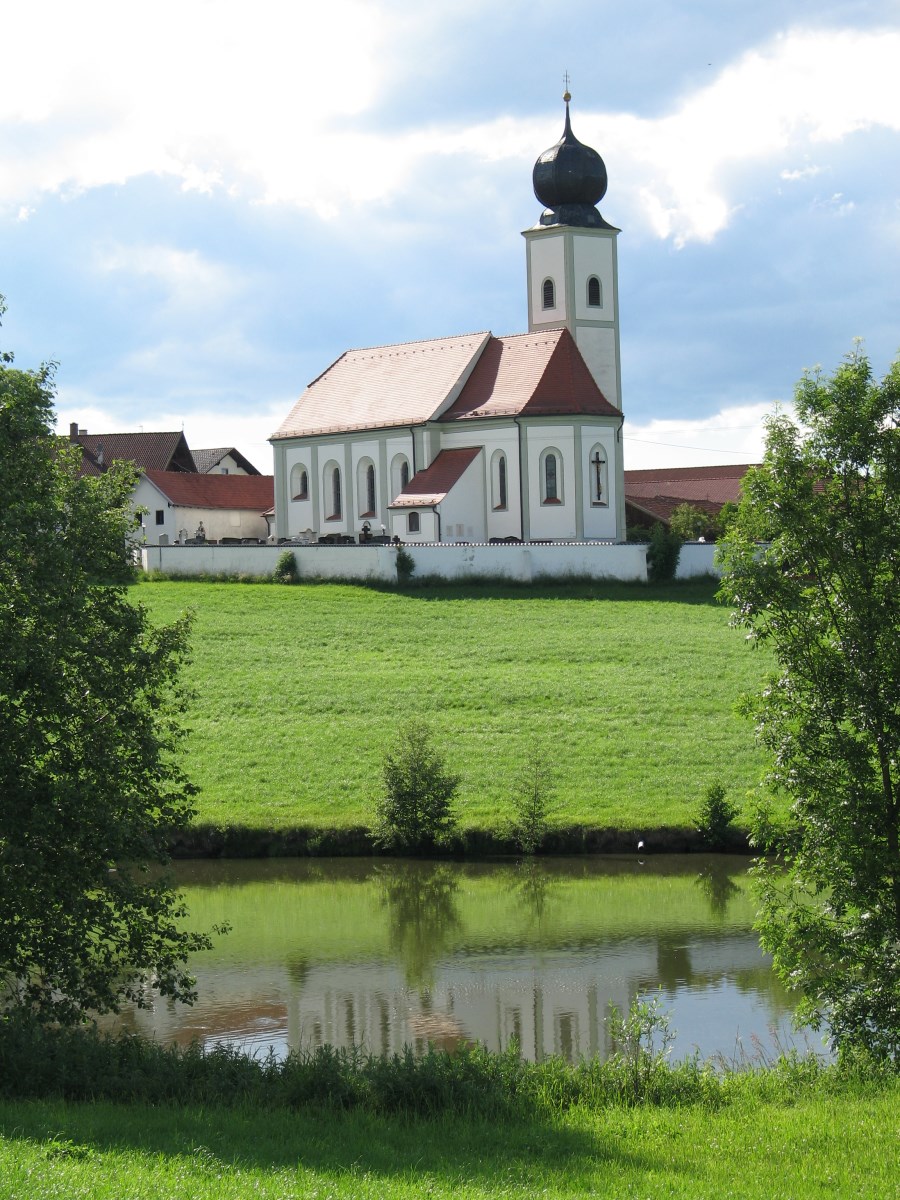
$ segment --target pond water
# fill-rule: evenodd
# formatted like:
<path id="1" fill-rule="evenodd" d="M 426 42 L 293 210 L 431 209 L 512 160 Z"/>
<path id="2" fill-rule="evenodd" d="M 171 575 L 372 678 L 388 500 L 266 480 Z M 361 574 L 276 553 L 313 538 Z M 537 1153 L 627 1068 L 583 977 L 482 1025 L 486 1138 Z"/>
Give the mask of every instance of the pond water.
<path id="1" fill-rule="evenodd" d="M 191 1008 L 158 1001 L 153 1010 L 124 1013 L 120 1025 L 166 1041 L 236 1044 L 253 1053 L 330 1045 L 361 1045 L 376 1053 L 480 1043 L 499 1051 L 515 1039 L 526 1057 L 602 1055 L 611 1048 L 606 1018 L 611 1003 L 626 1011 L 633 1000 L 659 994 L 676 1033 L 674 1054 L 724 1055 L 728 1060 L 791 1043 L 792 999 L 775 977 L 752 929 L 753 909 L 745 858 L 691 855 L 649 858 L 587 857 L 501 864 L 338 859 L 192 862 L 176 867 L 196 929 L 228 921 L 232 931 L 191 963 L 198 980 L 199 1002 Z"/>

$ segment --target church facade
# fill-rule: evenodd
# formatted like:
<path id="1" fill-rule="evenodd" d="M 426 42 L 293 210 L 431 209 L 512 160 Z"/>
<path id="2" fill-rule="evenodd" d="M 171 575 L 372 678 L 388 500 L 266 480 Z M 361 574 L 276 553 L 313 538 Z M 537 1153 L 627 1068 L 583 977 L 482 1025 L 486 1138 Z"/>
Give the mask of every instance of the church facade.
<path id="1" fill-rule="evenodd" d="M 271 440 L 274 449 L 276 538 L 305 541 L 357 541 L 380 535 L 405 542 L 568 541 L 624 541 L 625 523 L 616 241 L 618 230 L 603 219 L 596 207 L 607 188 L 606 168 L 600 155 L 572 134 L 566 93 L 565 129 L 561 140 L 538 158 L 533 174 L 534 192 L 545 208 L 537 224 L 526 232 L 528 333 L 496 338 L 490 331 L 346 352 L 306 389 Z"/>

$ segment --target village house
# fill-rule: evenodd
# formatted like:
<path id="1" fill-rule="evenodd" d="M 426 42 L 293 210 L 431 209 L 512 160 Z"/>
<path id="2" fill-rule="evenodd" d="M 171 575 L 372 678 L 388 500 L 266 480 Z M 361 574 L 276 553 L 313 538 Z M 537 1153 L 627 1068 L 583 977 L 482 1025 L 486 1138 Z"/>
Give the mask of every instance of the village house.
<path id="1" fill-rule="evenodd" d="M 100 475 L 116 460 L 134 463 L 141 474 L 132 497 L 145 542 L 158 545 L 215 542 L 261 542 L 269 539 L 273 498 L 273 477 L 263 475 L 234 447 L 191 451 L 182 432 L 91 434 L 72 423 L 68 439 L 82 448 L 81 474 Z"/>

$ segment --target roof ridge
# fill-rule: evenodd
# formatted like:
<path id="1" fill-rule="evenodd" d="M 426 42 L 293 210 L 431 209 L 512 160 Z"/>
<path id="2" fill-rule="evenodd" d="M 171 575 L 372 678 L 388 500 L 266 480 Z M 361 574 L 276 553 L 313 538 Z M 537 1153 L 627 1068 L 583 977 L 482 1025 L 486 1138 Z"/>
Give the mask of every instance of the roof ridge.
<path id="1" fill-rule="evenodd" d="M 358 354 L 372 351 L 400 349 L 406 347 L 414 347 L 438 342 L 457 341 L 472 338 L 482 338 L 486 336 L 493 336 L 490 330 L 476 330 L 465 333 L 442 335 L 437 337 L 407 340 L 407 341 L 366 346 L 352 347 L 345 350 L 341 357 L 351 354 Z"/>

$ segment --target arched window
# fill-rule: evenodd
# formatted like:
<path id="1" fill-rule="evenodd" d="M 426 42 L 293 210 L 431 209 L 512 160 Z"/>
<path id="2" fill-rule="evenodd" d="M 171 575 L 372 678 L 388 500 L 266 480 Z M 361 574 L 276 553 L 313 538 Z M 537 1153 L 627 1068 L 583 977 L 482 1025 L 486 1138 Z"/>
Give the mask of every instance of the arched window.
<path id="1" fill-rule="evenodd" d="M 374 517 L 376 513 L 376 473 L 374 464 L 371 458 L 365 457 L 358 462 L 356 473 L 356 502 L 359 517 Z"/>
<path id="2" fill-rule="evenodd" d="M 602 307 L 602 289 L 600 279 L 596 276 L 590 276 L 587 282 L 587 304 L 591 307 Z"/>
<path id="3" fill-rule="evenodd" d="M 308 499 L 308 473 L 306 467 L 301 463 L 297 463 L 292 467 L 290 479 L 290 490 L 292 500 L 298 501 Z"/>
<path id="4" fill-rule="evenodd" d="M 343 514 L 342 497 L 342 483 L 340 467 L 332 461 L 326 465 L 323 476 L 324 482 L 323 497 L 327 511 L 326 520 L 340 520 Z"/>
<path id="5" fill-rule="evenodd" d="M 542 288 L 542 303 L 544 309 L 552 309 L 556 307 L 555 298 L 555 287 L 553 279 L 548 277 L 543 281 Z"/>
<path id="6" fill-rule="evenodd" d="M 407 532 L 411 534 L 420 532 L 420 514 L 417 512 L 410 512 L 407 517 Z"/>
<path id="7" fill-rule="evenodd" d="M 403 454 L 397 454 L 392 458 L 390 470 L 391 499 L 395 498 L 409 483 L 410 475 L 410 466 L 407 457 Z"/>
<path id="8" fill-rule="evenodd" d="M 541 503 L 546 504 L 563 504 L 562 458 L 557 449 L 547 449 L 542 454 L 540 464 L 541 494 Z"/>
<path id="9" fill-rule="evenodd" d="M 591 504 L 595 506 L 607 506 L 609 502 L 608 473 L 608 464 L 605 449 L 597 443 L 591 450 L 589 457 L 588 468 L 589 487 L 591 500 Z"/>
<path id="10" fill-rule="evenodd" d="M 501 451 L 496 451 L 492 457 L 491 468 L 491 480 L 492 506 L 495 511 L 508 509 L 507 481 L 507 464 L 506 455 Z"/>

